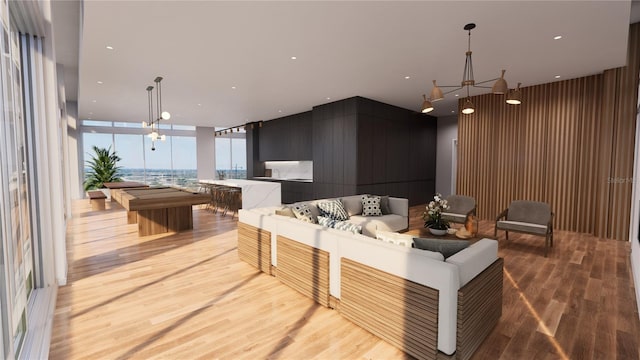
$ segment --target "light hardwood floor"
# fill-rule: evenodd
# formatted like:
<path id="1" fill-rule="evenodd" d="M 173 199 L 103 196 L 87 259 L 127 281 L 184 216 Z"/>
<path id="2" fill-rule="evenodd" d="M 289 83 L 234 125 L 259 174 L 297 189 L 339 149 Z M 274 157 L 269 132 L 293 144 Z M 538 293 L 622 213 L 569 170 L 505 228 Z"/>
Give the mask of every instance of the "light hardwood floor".
<path id="1" fill-rule="evenodd" d="M 59 289 L 50 354 L 51 359 L 126 359 L 130 358 L 205 359 L 287 359 L 332 358 L 403 359 L 405 354 L 346 320 L 335 311 L 318 305 L 281 283 L 275 278 L 260 272 L 238 259 L 236 244 L 237 220 L 194 209 L 194 230 L 181 233 L 137 237 L 137 224 L 127 225 L 126 213 L 121 207 L 99 211 L 91 211 L 88 200 L 74 202 L 74 218 L 69 221 L 67 236 L 69 274 L 67 285 Z M 500 254 L 505 260 L 503 315 L 498 325 L 476 353 L 473 359 L 639 359 L 640 326 L 630 271 L 628 243 L 600 239 L 587 235 L 556 231 L 555 245 L 548 258 L 543 257 L 543 238 L 512 234 L 509 243 L 500 235 Z M 421 227 L 421 207 L 412 207 L 411 228 Z M 481 222 L 480 233 L 493 236 L 493 222 Z"/>

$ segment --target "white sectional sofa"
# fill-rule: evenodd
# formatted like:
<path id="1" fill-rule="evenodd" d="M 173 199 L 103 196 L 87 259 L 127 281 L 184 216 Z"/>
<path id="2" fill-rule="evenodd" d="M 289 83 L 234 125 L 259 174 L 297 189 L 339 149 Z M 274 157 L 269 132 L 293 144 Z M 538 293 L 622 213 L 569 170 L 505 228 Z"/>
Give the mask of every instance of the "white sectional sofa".
<path id="1" fill-rule="evenodd" d="M 241 259 L 277 277 L 286 284 L 324 305 L 335 309 L 350 320 L 419 359 L 434 359 L 438 350 L 448 355 L 455 353 L 457 358 L 468 359 L 491 330 L 501 315 L 502 303 L 502 260 L 497 255 L 498 246 L 495 240 L 483 239 L 445 260 L 440 253 L 390 244 L 369 236 L 328 228 L 285 216 L 275 215 L 275 208 L 239 210 L 238 249 Z M 390 224 L 379 219 L 363 219 L 351 215 L 369 234 L 381 230 L 406 230 L 408 223 L 408 202 L 404 199 L 390 198 L 394 215 L 407 218 L 401 222 L 392 215 Z M 349 200 L 344 201 L 346 210 L 357 212 L 357 206 L 349 206 Z"/>

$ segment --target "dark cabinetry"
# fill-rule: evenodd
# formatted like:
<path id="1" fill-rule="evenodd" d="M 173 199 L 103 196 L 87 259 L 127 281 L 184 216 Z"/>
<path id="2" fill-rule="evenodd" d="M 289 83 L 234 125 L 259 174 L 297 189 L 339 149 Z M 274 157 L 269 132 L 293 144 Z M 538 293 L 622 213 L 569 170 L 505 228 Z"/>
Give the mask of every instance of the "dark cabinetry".
<path id="1" fill-rule="evenodd" d="M 300 201 L 313 200 L 313 183 L 300 182 L 292 181 L 281 181 L 281 192 L 282 202 L 286 204 L 294 203 Z"/>
<path id="2" fill-rule="evenodd" d="M 312 160 L 312 151 L 311 138 L 312 133 L 311 112 L 306 112 L 298 114 L 263 122 L 263 126 L 259 130 L 259 140 L 258 144 L 260 161 L 283 161 Z"/>
<path id="3" fill-rule="evenodd" d="M 356 97 L 315 107 L 312 112 L 313 122 L 314 197 L 319 198 L 340 196 L 364 193 L 387 194 L 393 196 L 409 198 L 411 205 L 425 202 L 434 194 L 435 186 L 436 126 L 435 118 L 361 97 Z"/>
<path id="4" fill-rule="evenodd" d="M 313 183 L 282 181 L 282 199 L 284 203 L 365 193 L 371 193 L 408 198 L 411 205 L 425 203 L 432 197 L 435 189 L 436 145 L 436 118 L 361 97 L 355 97 L 313 107 L 312 111 L 264 122 L 252 141 L 254 158 L 259 158 L 259 162 L 254 161 L 254 175 L 264 172 L 264 161 L 313 160 Z"/>

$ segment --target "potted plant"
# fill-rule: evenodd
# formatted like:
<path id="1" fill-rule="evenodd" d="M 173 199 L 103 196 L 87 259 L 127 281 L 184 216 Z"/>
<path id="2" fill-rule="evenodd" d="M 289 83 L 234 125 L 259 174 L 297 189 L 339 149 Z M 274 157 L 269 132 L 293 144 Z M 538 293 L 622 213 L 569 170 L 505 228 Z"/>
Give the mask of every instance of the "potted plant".
<path id="1" fill-rule="evenodd" d="M 117 166 L 117 162 L 122 159 L 116 155 L 115 151 L 111 151 L 111 147 L 107 148 L 100 148 L 96 146 L 92 147 L 94 154 L 91 159 L 86 162 L 90 169 L 85 176 L 84 189 L 86 191 L 93 189 L 100 189 L 104 188 L 103 182 L 115 182 L 122 181 L 120 171 L 121 168 Z"/>
<path id="2" fill-rule="evenodd" d="M 423 214 L 423 219 L 425 222 L 424 227 L 429 229 L 430 232 L 434 235 L 442 235 L 446 234 L 450 226 L 448 221 L 442 219 L 442 211 L 448 209 L 449 207 L 447 200 L 443 199 L 441 194 L 436 193 L 433 200 L 427 205 L 426 210 Z"/>

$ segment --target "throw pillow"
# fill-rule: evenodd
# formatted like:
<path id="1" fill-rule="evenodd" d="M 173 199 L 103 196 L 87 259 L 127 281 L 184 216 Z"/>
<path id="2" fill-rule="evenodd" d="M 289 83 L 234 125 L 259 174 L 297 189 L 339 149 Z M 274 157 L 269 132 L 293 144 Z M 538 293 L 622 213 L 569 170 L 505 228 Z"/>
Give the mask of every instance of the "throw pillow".
<path id="1" fill-rule="evenodd" d="M 332 229 L 337 221 L 326 216 L 317 216 L 318 224 Z"/>
<path id="2" fill-rule="evenodd" d="M 447 258 L 462 250 L 466 248 L 470 245 L 470 242 L 466 240 L 450 240 L 438 239 L 418 238 L 414 238 L 414 247 L 419 249 L 432 251 L 436 252 L 440 252 L 445 258 Z"/>
<path id="3" fill-rule="evenodd" d="M 381 196 L 381 200 L 380 205 L 381 211 L 383 215 L 392 214 L 392 212 L 390 209 L 389 200 L 389 196 Z"/>
<path id="4" fill-rule="evenodd" d="M 335 220 L 339 221 L 343 221 L 348 220 L 349 216 L 342 203 L 339 199 L 332 199 L 317 203 L 317 206 L 320 210 L 323 216 L 327 216 Z"/>
<path id="5" fill-rule="evenodd" d="M 362 226 L 346 221 L 339 221 L 341 222 L 336 222 L 333 227 L 334 229 L 352 232 L 352 233 L 357 234 L 361 234 L 362 232 Z"/>
<path id="6" fill-rule="evenodd" d="M 382 214 L 380 207 L 380 202 L 381 200 L 379 196 L 370 196 L 366 195 L 362 197 L 362 203 L 363 207 L 362 216 L 381 216 Z"/>
<path id="7" fill-rule="evenodd" d="M 413 236 L 409 235 L 392 232 L 386 231 L 376 230 L 376 239 L 389 243 L 406 247 L 413 247 Z"/>
<path id="8" fill-rule="evenodd" d="M 294 218 L 296 217 L 291 208 L 287 207 L 284 208 L 275 210 L 275 214 L 278 215 Z"/>
<path id="9" fill-rule="evenodd" d="M 296 218 L 303 221 L 311 223 L 317 223 L 316 219 L 313 216 L 310 209 L 308 204 L 304 203 L 299 203 L 301 204 L 294 204 L 291 206 L 291 210 L 292 210 Z"/>

